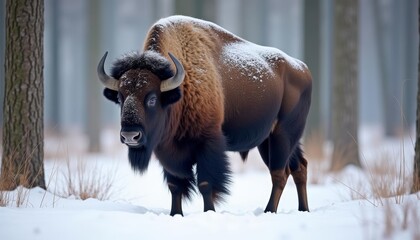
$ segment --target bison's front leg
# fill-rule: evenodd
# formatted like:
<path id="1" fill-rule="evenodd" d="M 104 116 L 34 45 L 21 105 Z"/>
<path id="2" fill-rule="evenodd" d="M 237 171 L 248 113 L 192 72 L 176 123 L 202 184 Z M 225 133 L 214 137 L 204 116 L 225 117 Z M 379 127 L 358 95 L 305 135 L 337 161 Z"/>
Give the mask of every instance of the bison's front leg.
<path id="1" fill-rule="evenodd" d="M 182 207 L 182 198 L 183 196 L 189 198 L 190 198 L 191 193 L 194 189 L 194 186 L 195 180 L 191 171 L 191 177 L 183 179 L 181 178 L 176 177 L 172 175 L 165 170 L 164 171 L 164 176 L 167 182 L 172 197 L 171 210 L 170 215 L 173 216 L 177 214 L 179 214 L 183 216 Z"/>
<path id="2" fill-rule="evenodd" d="M 183 216 L 182 207 L 182 195 L 179 186 L 176 185 L 172 183 L 168 182 L 168 186 L 170 190 L 172 198 L 171 205 L 171 210 L 170 215 L 173 216 L 177 214 L 179 214 Z"/>
<path id="3" fill-rule="evenodd" d="M 210 210 L 215 211 L 214 202 L 220 200 L 223 194 L 229 194 L 227 187 L 230 181 L 230 173 L 229 166 L 225 152 L 225 145 L 223 140 L 219 139 L 206 142 L 203 147 L 198 150 L 196 155 L 197 161 L 197 177 L 199 190 L 203 197 L 204 205 L 204 211 L 208 211 Z"/>
<path id="4" fill-rule="evenodd" d="M 199 185 L 199 190 L 203 197 L 204 205 L 204 211 L 210 211 L 208 210 L 215 211 L 214 203 L 213 198 L 213 189 L 209 182 L 205 181 L 202 181 Z"/>

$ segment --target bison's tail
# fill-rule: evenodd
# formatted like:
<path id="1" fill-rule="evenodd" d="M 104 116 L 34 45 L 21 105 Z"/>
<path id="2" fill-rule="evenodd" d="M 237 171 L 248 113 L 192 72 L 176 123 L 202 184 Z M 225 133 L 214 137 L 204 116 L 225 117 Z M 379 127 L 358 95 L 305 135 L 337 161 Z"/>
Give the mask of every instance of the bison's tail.
<path id="1" fill-rule="evenodd" d="M 243 161 L 245 162 L 247 159 L 249 151 L 242 151 L 244 152 L 239 152 L 240 155 Z"/>

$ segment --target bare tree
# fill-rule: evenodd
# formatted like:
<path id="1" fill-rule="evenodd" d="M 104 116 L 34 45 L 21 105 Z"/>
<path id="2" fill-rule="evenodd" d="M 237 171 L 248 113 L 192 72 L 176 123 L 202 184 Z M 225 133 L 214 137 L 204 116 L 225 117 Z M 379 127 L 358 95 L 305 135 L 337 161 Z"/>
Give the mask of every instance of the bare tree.
<path id="1" fill-rule="evenodd" d="M 417 107 L 416 128 L 416 140 L 415 149 L 414 166 L 413 179 L 413 183 L 411 191 L 414 193 L 420 191 L 420 43 L 419 43 L 418 74 L 418 79 L 417 100 Z M 420 0 L 419 2 L 419 35 L 420 37 Z"/>
<path id="2" fill-rule="evenodd" d="M 4 58 L 1 56 L 4 56 L 5 50 L 5 2 L 1 0 L 0 5 L 0 57 L 0 86 L 0 124 L 4 123 L 3 122 L 3 108 L 4 90 L 3 92 L 4 86 Z M 1 133 L 1 128 L 0 130 L 0 135 Z"/>
<path id="3" fill-rule="evenodd" d="M 317 84 L 314 84 L 312 90 L 313 94 L 312 96 L 310 113 L 308 117 L 308 122 L 306 128 L 307 133 L 311 134 L 314 131 L 320 131 L 321 126 L 320 107 L 320 70 L 321 66 L 320 62 L 320 21 L 321 5 L 320 0 L 305 0 L 304 3 L 304 61 L 308 66 L 312 74 L 312 77 Z"/>
<path id="4" fill-rule="evenodd" d="M 359 157 L 358 140 L 358 39 L 358 0 L 343 0 L 341 1 L 335 1 L 334 12 L 334 57 L 333 92 L 333 100 L 332 105 L 333 109 L 332 136 L 334 147 L 332 158 L 331 170 L 338 170 L 349 164 L 353 164 L 357 166 L 361 166 Z"/>
<path id="5" fill-rule="evenodd" d="M 6 41 L 5 64 L 5 90 L 3 134 L 3 150 L 0 180 L 0 188 L 11 190 L 20 185 L 27 187 L 39 186 L 45 188 L 43 161 L 43 99 L 44 95 L 43 82 L 43 43 L 44 21 L 44 0 L 7 0 L 6 5 Z"/>
<path id="6" fill-rule="evenodd" d="M 89 61 L 89 77 L 87 86 L 89 90 L 88 91 L 88 97 L 87 95 L 88 103 L 87 114 L 88 118 L 86 131 L 89 139 L 89 152 L 100 152 L 100 132 L 101 128 L 100 123 L 101 110 L 100 106 L 101 100 L 101 96 L 100 89 L 102 89 L 98 81 L 96 81 L 97 76 L 96 73 L 96 66 L 99 58 L 101 54 L 100 51 L 100 41 L 101 27 L 100 14 L 101 8 L 99 0 L 88 0 L 89 16 L 89 31 L 87 35 L 89 38 L 89 51 L 87 52 Z"/>

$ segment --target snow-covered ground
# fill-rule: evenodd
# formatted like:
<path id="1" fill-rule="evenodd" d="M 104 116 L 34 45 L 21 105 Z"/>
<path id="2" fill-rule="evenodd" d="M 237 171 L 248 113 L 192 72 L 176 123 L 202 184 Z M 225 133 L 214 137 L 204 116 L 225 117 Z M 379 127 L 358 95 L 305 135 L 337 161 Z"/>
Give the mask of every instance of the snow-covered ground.
<path id="1" fill-rule="evenodd" d="M 8 207 L 0 207 L 0 240 L 19 239 L 187 239 L 339 239 L 386 239 L 386 229 L 390 230 L 389 239 L 419 239 L 420 209 L 419 195 L 405 195 L 399 204 L 394 197 L 379 200 L 374 198 L 355 200 L 349 187 L 357 190 L 357 184 L 367 184 L 369 176 L 350 166 L 339 174 L 324 176 L 321 185 L 309 184 L 308 191 L 310 212 L 297 212 L 297 196 L 292 178 L 290 178 L 280 202 L 277 214 L 262 213 L 270 195 L 271 183 L 269 172 L 251 160 L 249 164 L 255 167 L 242 167 L 239 158 L 232 157 L 234 172 L 230 196 L 226 198 L 226 202 L 216 207 L 217 212 L 202 212 L 203 204 L 199 194 L 191 201 L 183 204 L 184 216 L 169 217 L 170 205 L 170 195 L 162 178 L 162 170 L 157 161 L 153 159 L 146 174 L 141 176 L 131 172 L 124 149 L 115 153 L 96 155 L 67 156 L 67 161 L 71 161 L 71 167 L 75 172 L 75 162 L 85 162 L 88 169 L 99 169 L 101 176 L 114 176 L 110 199 L 103 201 L 95 199 L 79 200 L 74 197 L 62 198 L 57 195 L 65 186 L 63 176 L 66 172 L 66 160 L 47 159 L 45 163 L 46 176 L 49 192 L 38 188 L 30 190 L 18 189 L 12 192 L 5 193 L 10 200 Z M 14 203 L 20 193 L 25 198 L 19 208 Z M 413 152 L 409 149 L 406 158 L 411 160 Z M 250 157 L 258 156 L 254 151 Z M 389 144 L 400 146 L 398 142 Z M 386 219 L 393 220 L 388 224 Z M 404 228 L 404 220 L 408 226 Z"/>

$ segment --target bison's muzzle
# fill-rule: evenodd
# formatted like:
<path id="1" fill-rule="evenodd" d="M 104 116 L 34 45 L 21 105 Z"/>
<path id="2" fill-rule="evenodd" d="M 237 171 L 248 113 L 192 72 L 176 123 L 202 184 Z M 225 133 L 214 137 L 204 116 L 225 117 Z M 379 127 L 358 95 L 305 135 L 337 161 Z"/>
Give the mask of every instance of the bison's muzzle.
<path id="1" fill-rule="evenodd" d="M 130 147 L 140 147 L 144 146 L 145 142 L 145 138 L 143 133 L 141 130 L 131 131 L 126 131 L 122 130 L 120 133 L 121 137 L 121 142 L 125 144 Z"/>

